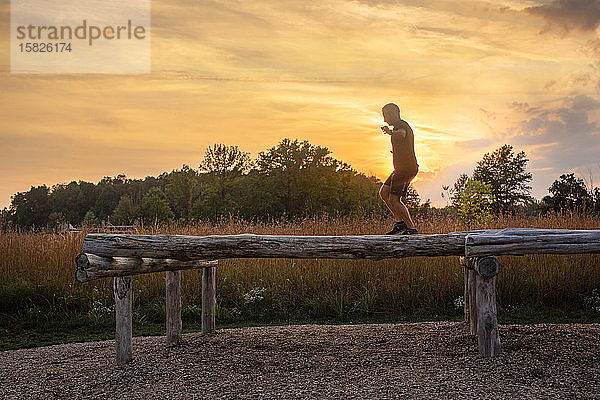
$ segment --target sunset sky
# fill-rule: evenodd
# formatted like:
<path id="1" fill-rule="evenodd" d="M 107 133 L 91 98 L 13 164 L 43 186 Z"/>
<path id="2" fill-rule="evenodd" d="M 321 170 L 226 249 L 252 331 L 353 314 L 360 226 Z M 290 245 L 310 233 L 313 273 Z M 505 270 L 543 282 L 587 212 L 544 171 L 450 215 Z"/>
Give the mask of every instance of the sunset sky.
<path id="1" fill-rule="evenodd" d="M 381 133 L 381 106 L 394 101 L 415 132 L 416 155 L 421 168 L 414 186 L 422 197 L 442 206 L 441 186 L 453 183 L 461 172 L 472 173 L 475 162 L 506 142 L 527 153 L 533 178 L 533 195 L 540 199 L 561 173 L 573 172 L 582 177 L 594 174 L 597 185 L 600 181 L 600 1 L 584 0 L 538 1 L 347 1 L 343 0 L 299 1 L 204 1 L 186 0 L 152 1 L 151 75 L 70 74 L 10 74 L 10 9 L 8 0 L 2 0 L 0 12 L 0 144 L 0 207 L 9 206 L 11 193 L 28 190 L 32 185 L 64 183 L 79 179 L 96 183 L 103 177 L 123 173 L 134 179 L 180 168 L 184 163 L 197 168 L 207 146 L 217 143 L 236 145 L 254 157 L 285 137 L 309 140 L 311 144 L 329 147 L 335 158 L 348 162 L 353 168 L 384 180 L 392 169 L 390 137 Z"/>

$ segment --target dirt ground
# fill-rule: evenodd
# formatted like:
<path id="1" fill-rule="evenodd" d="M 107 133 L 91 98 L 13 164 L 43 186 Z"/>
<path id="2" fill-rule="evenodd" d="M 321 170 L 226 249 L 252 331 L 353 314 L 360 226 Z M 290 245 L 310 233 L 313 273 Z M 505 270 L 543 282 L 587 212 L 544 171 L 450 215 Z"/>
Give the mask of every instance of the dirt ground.
<path id="1" fill-rule="evenodd" d="M 570 398 L 600 399 L 600 324 L 562 324 L 504 325 L 500 327 L 502 354 L 494 359 L 484 359 L 478 355 L 476 339 L 469 335 L 464 324 L 451 322 L 331 326 L 314 325 L 246 328 L 221 330 L 213 335 L 185 334 L 183 346 L 168 349 L 162 337 L 138 337 L 133 342 L 134 359 L 123 367 L 116 367 L 114 359 L 114 341 L 69 344 L 0 352 L 0 399 L 92 398 L 97 399 L 202 399 L 225 398 L 230 399 L 333 398 L 356 399 L 415 398 L 453 398 L 508 399 Z"/>

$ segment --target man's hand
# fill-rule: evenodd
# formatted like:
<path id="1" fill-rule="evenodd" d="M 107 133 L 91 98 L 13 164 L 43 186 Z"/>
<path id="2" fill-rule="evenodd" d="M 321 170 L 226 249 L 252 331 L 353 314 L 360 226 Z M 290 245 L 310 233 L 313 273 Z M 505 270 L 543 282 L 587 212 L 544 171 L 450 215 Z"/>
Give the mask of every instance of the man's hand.
<path id="1" fill-rule="evenodd" d="M 388 126 L 382 126 L 381 128 L 384 133 L 391 135 L 392 133 L 392 132 Z"/>

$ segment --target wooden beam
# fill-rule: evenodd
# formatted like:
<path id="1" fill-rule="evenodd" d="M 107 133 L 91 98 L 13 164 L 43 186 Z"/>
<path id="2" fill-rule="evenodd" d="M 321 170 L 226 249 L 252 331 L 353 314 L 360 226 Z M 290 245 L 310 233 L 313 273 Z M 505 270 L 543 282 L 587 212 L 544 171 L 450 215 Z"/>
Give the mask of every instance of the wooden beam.
<path id="1" fill-rule="evenodd" d="M 465 257 L 473 257 L 485 255 L 513 255 L 536 254 L 571 254 L 600 253 L 600 230 L 577 231 L 524 229 L 512 229 L 491 233 L 475 233 L 467 235 L 465 241 Z"/>
<path id="2" fill-rule="evenodd" d="M 120 365 L 124 364 L 130 360 L 132 355 L 132 276 L 125 276 L 123 277 L 115 277 L 113 280 L 113 290 L 115 301 L 116 333 L 116 363 Z"/>
<path id="3" fill-rule="evenodd" d="M 215 332 L 216 297 L 216 267 L 211 266 L 209 267 L 204 267 L 202 277 L 202 309 L 201 332 L 204 334 Z"/>
<path id="4" fill-rule="evenodd" d="M 181 304 L 181 271 L 166 271 L 165 281 L 166 279 L 166 338 L 167 346 L 173 346 L 181 344 L 182 338 L 182 327 Z"/>
<path id="5" fill-rule="evenodd" d="M 182 261 L 171 259 L 140 258 L 116 257 L 104 257 L 88 253 L 81 253 L 76 258 L 76 264 L 77 268 L 76 277 L 78 281 L 84 282 L 105 277 L 126 276 L 153 272 L 172 271 L 196 268 L 200 268 L 204 266 L 216 265 L 217 261 L 196 260 L 190 261 Z"/>
<path id="6" fill-rule="evenodd" d="M 464 255 L 466 231 L 447 234 L 423 235 L 375 235 L 353 236 L 296 236 L 241 234 L 237 235 L 188 236 L 184 235 L 135 235 L 113 234 L 87 234 L 84 240 L 82 252 L 105 257 L 148 257 L 156 259 L 171 259 L 183 261 L 198 260 L 211 260 L 231 258 L 306 258 L 353 259 L 371 259 L 375 260 L 415 256 L 435 256 Z"/>

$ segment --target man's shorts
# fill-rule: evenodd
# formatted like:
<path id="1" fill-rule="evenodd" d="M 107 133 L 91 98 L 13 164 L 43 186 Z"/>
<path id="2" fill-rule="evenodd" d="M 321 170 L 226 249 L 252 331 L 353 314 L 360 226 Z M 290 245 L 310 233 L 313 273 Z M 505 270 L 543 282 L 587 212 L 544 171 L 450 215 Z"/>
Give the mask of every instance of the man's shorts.
<path id="1" fill-rule="evenodd" d="M 418 167 L 416 170 L 394 170 L 383 184 L 390 186 L 390 192 L 395 195 L 397 195 L 402 198 L 406 196 L 408 188 L 412 180 L 416 177 L 418 171 Z"/>

